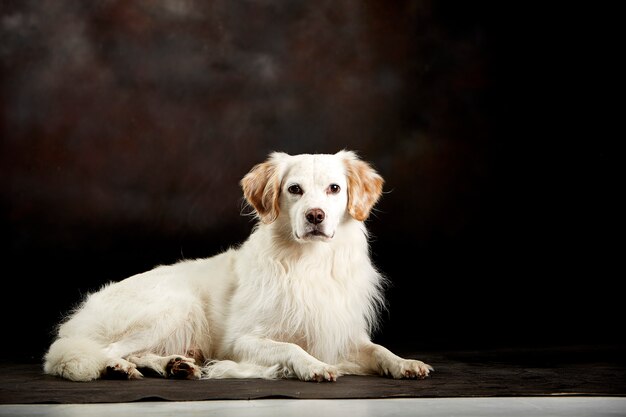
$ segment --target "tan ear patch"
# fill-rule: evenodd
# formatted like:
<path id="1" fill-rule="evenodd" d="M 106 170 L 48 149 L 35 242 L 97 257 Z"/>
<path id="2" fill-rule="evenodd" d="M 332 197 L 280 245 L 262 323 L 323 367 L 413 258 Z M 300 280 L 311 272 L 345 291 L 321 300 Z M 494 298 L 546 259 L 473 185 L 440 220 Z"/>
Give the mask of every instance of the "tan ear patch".
<path id="1" fill-rule="evenodd" d="M 271 223 L 279 216 L 279 203 L 280 181 L 278 177 L 277 168 L 275 163 L 271 161 L 267 161 L 254 166 L 251 170 L 241 181 L 244 196 L 248 202 L 255 210 L 263 223 Z"/>
<path id="2" fill-rule="evenodd" d="M 348 188 L 348 210 L 351 216 L 360 221 L 363 221 L 369 217 L 370 212 L 381 196 L 384 181 L 380 175 L 367 163 L 355 158 L 349 158 L 344 160 L 346 165 Z"/>

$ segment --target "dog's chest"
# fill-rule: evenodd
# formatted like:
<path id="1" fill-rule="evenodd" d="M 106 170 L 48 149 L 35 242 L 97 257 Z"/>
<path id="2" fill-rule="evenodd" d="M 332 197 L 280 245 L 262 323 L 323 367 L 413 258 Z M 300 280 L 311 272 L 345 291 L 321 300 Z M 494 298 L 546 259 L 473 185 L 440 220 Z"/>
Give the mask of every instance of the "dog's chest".
<path id="1" fill-rule="evenodd" d="M 375 317 L 375 303 L 377 292 L 377 276 L 366 256 L 357 257 L 351 250 L 332 251 L 322 246 L 317 252 L 298 257 L 290 256 L 276 256 L 271 249 L 264 258 L 255 256 L 252 263 L 236 262 L 236 268 L 239 281 L 230 304 L 228 332 L 230 338 L 236 338 L 240 335 L 249 334 L 278 341 L 295 343 L 319 359 L 329 363 L 340 362 L 354 346 L 369 336 L 370 325 Z"/>
<path id="2" fill-rule="evenodd" d="M 320 359 L 332 362 L 338 361 L 347 348 L 363 333 L 365 325 L 364 310 L 366 298 L 355 284 L 351 289 L 349 279 L 331 275 L 310 275 L 303 271 L 299 274 L 295 270 L 293 275 L 287 275 L 278 289 L 271 311 L 264 316 L 273 320 L 267 324 L 272 333 L 270 337 L 282 341 L 296 343 Z"/>

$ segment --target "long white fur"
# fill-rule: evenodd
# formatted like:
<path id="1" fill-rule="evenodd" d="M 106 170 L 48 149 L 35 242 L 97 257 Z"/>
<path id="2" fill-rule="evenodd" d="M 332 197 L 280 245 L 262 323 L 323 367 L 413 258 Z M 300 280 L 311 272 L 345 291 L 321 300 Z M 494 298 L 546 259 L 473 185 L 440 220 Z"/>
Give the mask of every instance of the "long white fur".
<path id="1" fill-rule="evenodd" d="M 363 222 L 380 196 L 383 178 L 351 151 L 341 151 L 335 154 L 293 155 L 274 153 L 264 162 L 254 167 L 242 180 L 244 194 L 259 220 L 249 238 L 241 245 L 209 258 L 185 261 L 151 270 L 105 286 L 85 299 L 58 328 L 58 335 L 45 356 L 44 372 L 76 381 L 99 379 L 109 369 L 114 369 L 130 378 L 141 378 L 140 368 L 149 368 L 167 377 L 167 363 L 179 359 L 189 365 L 188 378 L 261 378 L 294 377 L 304 380 L 331 381 L 344 374 L 378 374 L 401 378 L 423 378 L 433 369 L 420 361 L 400 358 L 383 347 L 371 342 L 371 333 L 378 321 L 378 315 L 384 304 L 383 291 L 384 279 L 371 263 L 366 228 Z M 311 233 L 313 225 L 305 219 L 309 209 L 322 209 L 326 219 L 316 227 L 319 233 Z M 289 193 L 289 187 L 296 184 L 303 190 L 301 194 Z M 339 193 L 328 192 L 331 184 L 339 185 Z"/>

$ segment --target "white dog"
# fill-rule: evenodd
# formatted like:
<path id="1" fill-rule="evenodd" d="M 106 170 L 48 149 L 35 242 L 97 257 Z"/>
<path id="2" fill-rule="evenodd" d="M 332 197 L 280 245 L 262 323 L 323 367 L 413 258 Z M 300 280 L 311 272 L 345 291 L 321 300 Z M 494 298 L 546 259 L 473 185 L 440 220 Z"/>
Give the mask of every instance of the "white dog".
<path id="1" fill-rule="evenodd" d="M 145 372 L 175 378 L 262 378 L 295 377 L 305 381 L 332 381 L 344 374 L 377 374 L 400 378 L 425 378 L 433 368 L 421 361 L 400 358 L 385 348 L 372 342 L 370 335 L 383 304 L 382 277 L 373 266 L 369 256 L 368 237 L 364 221 L 381 195 L 383 179 L 352 151 L 341 151 L 335 154 L 295 155 L 272 153 L 268 160 L 255 166 L 241 181 L 244 195 L 260 221 L 243 245 L 206 259 L 191 260 L 157 268 L 105 286 L 89 296 L 58 328 L 58 335 L 45 356 L 44 372 L 76 381 L 86 381 L 104 377 L 141 378 Z"/>

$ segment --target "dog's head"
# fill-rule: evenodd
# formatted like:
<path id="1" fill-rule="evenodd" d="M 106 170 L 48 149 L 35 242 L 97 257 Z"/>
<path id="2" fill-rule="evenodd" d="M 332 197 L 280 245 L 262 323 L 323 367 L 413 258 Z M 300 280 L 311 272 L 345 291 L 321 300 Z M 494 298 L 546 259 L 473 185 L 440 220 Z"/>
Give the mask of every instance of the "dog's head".
<path id="1" fill-rule="evenodd" d="M 315 240 L 329 241 L 333 238 L 339 225 L 351 217 L 359 221 L 365 220 L 382 193 L 383 179 L 370 165 L 359 159 L 353 151 L 341 151 L 335 154 L 310 154 L 290 155 L 278 152 L 272 153 L 266 161 L 257 165 L 242 179 L 241 184 L 245 198 L 255 210 L 262 223 L 269 224 L 278 221 L 291 228 L 291 234 L 295 240 L 301 242 Z"/>

